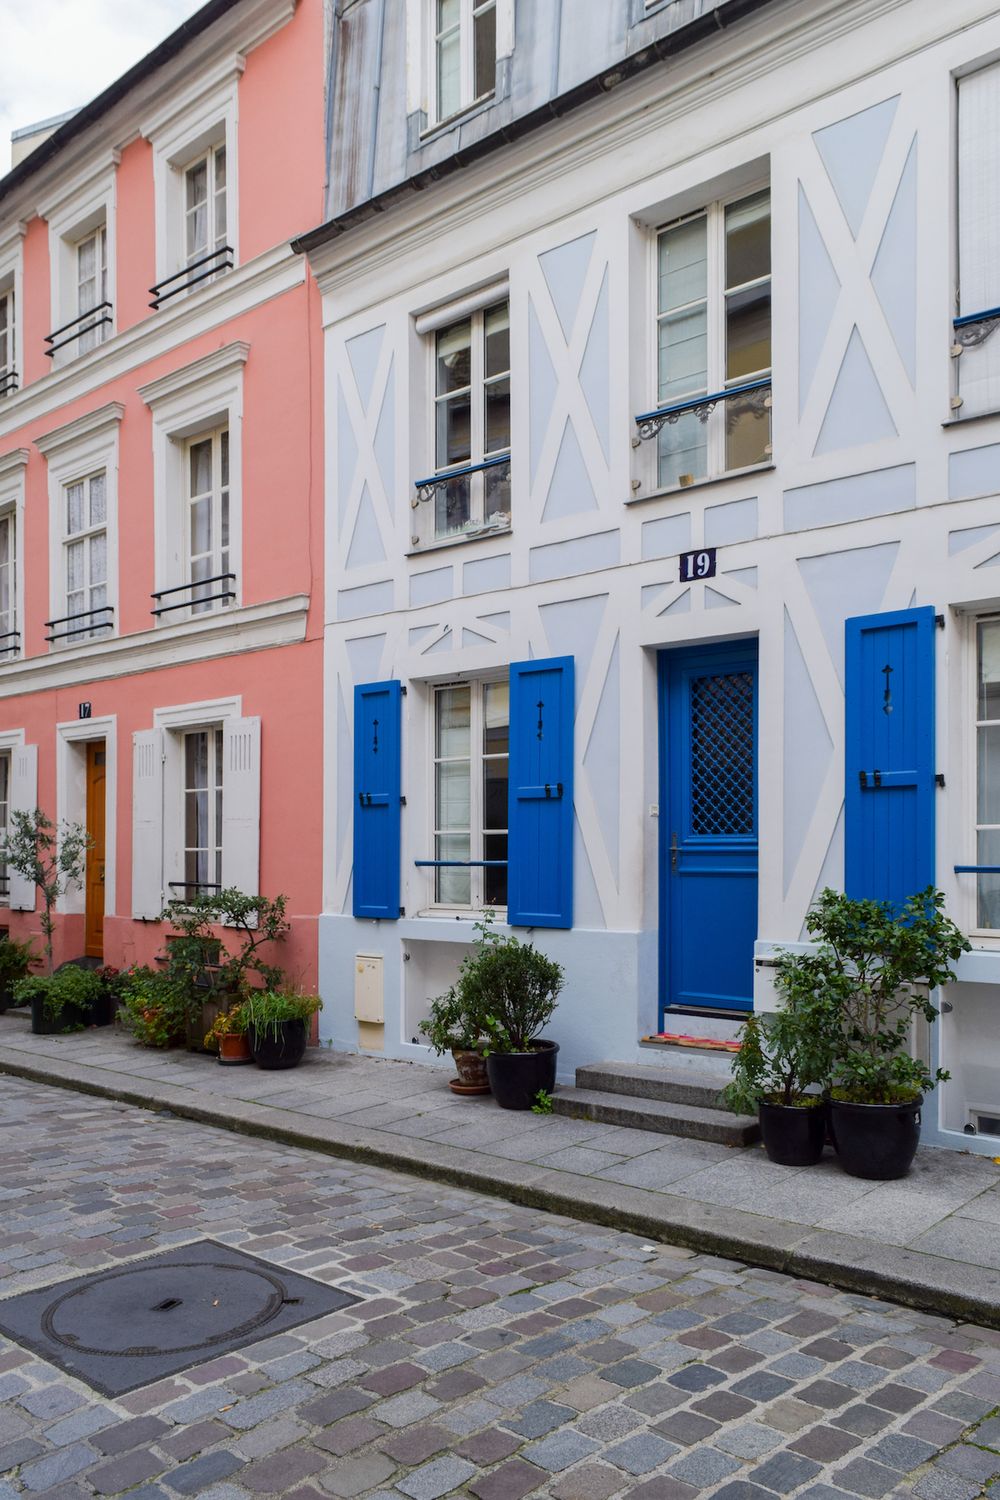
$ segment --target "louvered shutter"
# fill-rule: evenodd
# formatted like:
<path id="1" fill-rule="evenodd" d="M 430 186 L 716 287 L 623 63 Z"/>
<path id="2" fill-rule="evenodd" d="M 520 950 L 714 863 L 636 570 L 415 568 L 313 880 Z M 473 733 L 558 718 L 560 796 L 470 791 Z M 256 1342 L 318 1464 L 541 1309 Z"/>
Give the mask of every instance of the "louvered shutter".
<path id="1" fill-rule="evenodd" d="M 164 907 L 163 876 L 163 729 L 137 731 L 133 736 L 132 838 L 132 916 L 138 918 L 157 919 Z"/>
<path id="2" fill-rule="evenodd" d="M 510 717 L 508 919 L 511 925 L 562 928 L 572 927 L 573 885 L 573 795 L 574 663 L 571 657 L 513 663 L 510 668 Z"/>
<path id="3" fill-rule="evenodd" d="M 222 885 L 227 888 L 234 887 L 249 896 L 259 895 L 261 740 L 261 722 L 259 717 L 225 719 L 223 727 Z"/>
<path id="4" fill-rule="evenodd" d="M 935 616 L 933 608 L 925 607 L 847 619 L 846 624 L 846 711 L 845 886 L 848 896 L 884 900 L 899 908 L 908 897 L 935 883 Z"/>
<path id="5" fill-rule="evenodd" d="M 9 807 L 11 813 L 17 811 L 33 813 L 37 805 L 37 745 L 24 745 L 15 747 L 11 750 L 10 774 Z M 36 889 L 34 883 L 10 869 L 8 873 L 9 906 L 11 910 L 34 911 L 35 907 Z"/>
<path id="6" fill-rule="evenodd" d="M 397 919 L 400 914 L 401 768 L 401 684 L 396 680 L 356 685 L 354 697 L 354 825 L 353 914 L 365 918 Z"/>

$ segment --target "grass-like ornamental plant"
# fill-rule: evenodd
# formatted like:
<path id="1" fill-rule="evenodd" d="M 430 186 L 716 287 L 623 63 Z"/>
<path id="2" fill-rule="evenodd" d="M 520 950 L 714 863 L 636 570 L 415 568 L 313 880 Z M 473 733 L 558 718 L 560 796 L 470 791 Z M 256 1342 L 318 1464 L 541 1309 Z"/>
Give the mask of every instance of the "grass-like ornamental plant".
<path id="1" fill-rule="evenodd" d="M 322 1008 L 322 999 L 317 995 L 308 995 L 264 990 L 251 992 L 243 1003 L 247 1029 L 260 1037 L 277 1039 L 283 1023 L 291 1021 L 307 1021 Z"/>

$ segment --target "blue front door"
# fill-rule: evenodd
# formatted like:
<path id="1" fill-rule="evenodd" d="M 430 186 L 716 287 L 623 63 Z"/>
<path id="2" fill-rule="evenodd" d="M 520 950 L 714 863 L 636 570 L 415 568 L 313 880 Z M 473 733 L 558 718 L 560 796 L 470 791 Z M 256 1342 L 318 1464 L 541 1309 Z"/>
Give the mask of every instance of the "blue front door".
<path id="1" fill-rule="evenodd" d="M 755 641 L 664 651 L 660 656 L 660 962 L 662 1007 L 694 1007 L 749 1011 L 753 1002 L 753 951 L 757 930 L 758 825 L 757 820 L 757 649 Z"/>

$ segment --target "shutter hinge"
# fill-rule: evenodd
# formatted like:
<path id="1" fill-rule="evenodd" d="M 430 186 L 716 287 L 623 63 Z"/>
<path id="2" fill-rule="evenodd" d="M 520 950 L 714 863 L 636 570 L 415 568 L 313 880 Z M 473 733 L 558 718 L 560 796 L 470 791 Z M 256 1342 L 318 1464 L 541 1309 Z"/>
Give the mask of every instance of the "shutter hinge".
<path id="1" fill-rule="evenodd" d="M 945 630 L 945 618 L 944 614 L 937 613 L 939 614 L 935 614 L 935 624 L 938 629 Z"/>
<path id="2" fill-rule="evenodd" d="M 404 684 L 400 686 L 400 692 L 401 696 L 407 696 L 407 686 Z"/>
<path id="3" fill-rule="evenodd" d="M 406 802 L 407 800 L 405 795 L 400 795 L 400 806 L 406 806 Z"/>
<path id="4" fill-rule="evenodd" d="M 862 769 L 858 774 L 860 788 L 864 790 L 867 786 L 867 773 Z"/>
<path id="5" fill-rule="evenodd" d="M 406 910 L 404 906 L 400 906 L 399 911 L 399 917 L 405 917 L 406 913 Z"/>
<path id="6" fill-rule="evenodd" d="M 935 782 L 938 787 L 943 788 L 946 786 L 944 773 L 936 773 L 935 778 Z"/>
<path id="7" fill-rule="evenodd" d="M 881 787 L 882 783 L 882 775 L 880 770 L 875 769 L 873 773 L 874 787 Z"/>

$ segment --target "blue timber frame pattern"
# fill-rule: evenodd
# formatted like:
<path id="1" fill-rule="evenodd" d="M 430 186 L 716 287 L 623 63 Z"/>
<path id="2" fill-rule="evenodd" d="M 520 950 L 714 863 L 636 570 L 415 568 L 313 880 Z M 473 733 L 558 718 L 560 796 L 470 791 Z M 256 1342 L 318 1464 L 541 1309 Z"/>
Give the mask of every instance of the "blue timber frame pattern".
<path id="1" fill-rule="evenodd" d="M 898 908 L 910 896 L 935 883 L 935 612 L 930 606 L 846 619 L 845 718 L 846 777 L 845 796 L 845 888 L 848 896 L 888 901 Z"/>
<path id="2" fill-rule="evenodd" d="M 400 915 L 401 774 L 401 683 L 396 680 L 356 685 L 354 699 L 353 915 L 364 918 L 397 919 Z"/>
<path id="3" fill-rule="evenodd" d="M 573 918 L 573 786 L 575 694 L 573 657 L 563 657 L 510 664 L 508 923 L 515 926 L 571 928 Z"/>
<path id="4" fill-rule="evenodd" d="M 758 844 L 757 781 L 758 650 L 756 640 L 661 651 L 659 658 L 660 785 L 659 856 L 660 978 L 661 1012 L 671 1007 L 750 1011 L 753 1004 L 753 952 L 757 934 Z"/>

